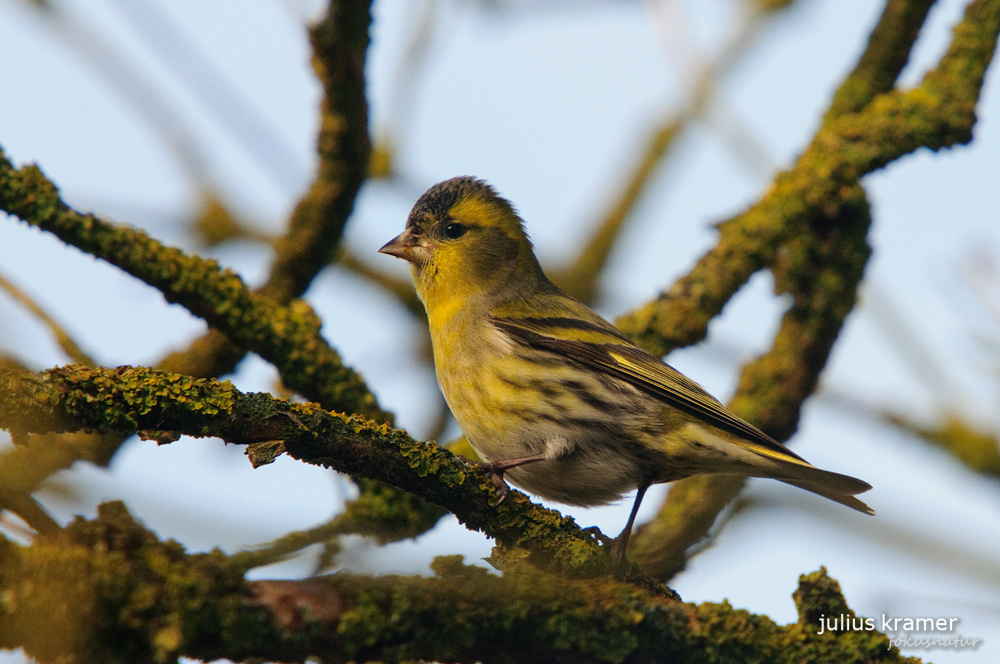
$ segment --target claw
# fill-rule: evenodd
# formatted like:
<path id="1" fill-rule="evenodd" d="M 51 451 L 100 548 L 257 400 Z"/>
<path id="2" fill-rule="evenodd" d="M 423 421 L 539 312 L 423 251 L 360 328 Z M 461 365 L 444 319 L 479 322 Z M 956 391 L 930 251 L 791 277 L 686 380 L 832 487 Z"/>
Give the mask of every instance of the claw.
<path id="1" fill-rule="evenodd" d="M 530 463 L 543 461 L 547 458 L 541 453 L 530 456 L 495 462 L 481 463 L 480 467 L 491 480 L 500 495 L 497 505 L 503 502 L 511 490 L 504 478 L 504 473 L 509 469 Z"/>
<path id="2" fill-rule="evenodd" d="M 627 558 L 627 550 L 635 519 L 640 505 L 646 491 L 651 484 L 645 483 L 639 486 L 635 500 L 626 525 L 622 532 L 612 542 L 609 557 L 614 575 L 618 578 L 625 578 L 628 570 L 632 567 Z"/>
<path id="3" fill-rule="evenodd" d="M 504 501 L 511 491 L 510 487 L 503 476 L 505 468 L 498 468 L 493 464 L 482 464 L 481 466 L 489 479 L 497 490 L 499 495 L 496 505 L 500 505 Z"/>
<path id="4" fill-rule="evenodd" d="M 499 495 L 496 505 L 498 506 L 504 502 L 510 492 L 510 487 L 502 478 L 498 480 L 495 475 L 492 478 L 494 486 L 497 488 Z"/>

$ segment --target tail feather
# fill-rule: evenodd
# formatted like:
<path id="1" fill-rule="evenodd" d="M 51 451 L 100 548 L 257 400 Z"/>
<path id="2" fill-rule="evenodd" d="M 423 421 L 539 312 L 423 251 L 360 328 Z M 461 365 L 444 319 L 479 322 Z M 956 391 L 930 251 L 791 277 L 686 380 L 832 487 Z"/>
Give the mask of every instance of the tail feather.
<path id="1" fill-rule="evenodd" d="M 825 486 L 801 480 L 787 479 L 780 479 L 786 483 L 798 487 L 819 495 L 868 515 L 875 515 L 875 511 L 864 502 L 852 495 L 848 495 L 837 493 Z"/>
<path id="2" fill-rule="evenodd" d="M 794 466 L 795 477 L 784 477 L 776 476 L 775 479 L 811 492 L 871 516 L 875 514 L 874 510 L 854 496 L 872 489 L 871 485 L 857 478 L 809 466 Z"/>
<path id="3" fill-rule="evenodd" d="M 681 433 L 685 438 L 697 441 L 703 446 L 723 453 L 712 458 L 717 461 L 719 455 L 724 460 L 714 468 L 714 472 L 736 472 L 751 476 L 775 479 L 816 494 L 868 515 L 874 515 L 875 511 L 854 495 L 871 490 L 872 486 L 860 479 L 815 467 L 777 442 L 770 446 L 764 446 L 755 441 L 729 434 L 693 423 Z"/>

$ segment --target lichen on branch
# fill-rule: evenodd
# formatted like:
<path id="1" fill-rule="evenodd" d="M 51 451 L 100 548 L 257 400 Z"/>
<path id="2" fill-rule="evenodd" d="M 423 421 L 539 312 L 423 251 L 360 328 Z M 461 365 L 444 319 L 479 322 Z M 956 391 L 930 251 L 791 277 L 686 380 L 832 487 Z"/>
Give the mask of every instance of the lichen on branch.
<path id="1" fill-rule="evenodd" d="M 659 355 L 704 339 L 710 322 L 755 272 L 771 264 L 783 242 L 801 232 L 815 216 L 836 217 L 841 206 L 849 203 L 860 178 L 923 147 L 935 150 L 969 142 L 976 119 L 975 111 L 986 71 L 993 58 L 1000 26 L 1000 0 L 975 0 L 968 5 L 963 20 L 955 27 L 948 51 L 918 86 L 910 90 L 887 90 L 881 79 L 868 69 L 861 69 L 869 90 L 883 92 L 865 97 L 868 103 L 837 101 L 838 107 L 854 108 L 854 112 L 832 112 L 793 166 L 776 177 L 773 185 L 751 208 L 720 225 L 720 241 L 699 260 L 692 270 L 655 300 L 617 321 L 618 326 L 652 352 Z M 899 39 L 896 48 L 907 52 L 918 32 L 912 26 L 918 15 L 895 21 L 894 12 L 911 11 L 904 3 L 889 2 L 883 15 L 884 22 L 893 23 Z M 905 58 L 895 57 L 882 62 L 886 74 L 898 75 Z M 881 41 L 870 41 L 867 52 L 885 45 L 886 34 Z"/>
<path id="2" fill-rule="evenodd" d="M 688 273 L 658 298 L 618 321 L 620 327 L 648 349 L 660 355 L 705 338 L 708 324 L 757 270 L 771 269 L 777 292 L 790 295 L 792 303 L 782 320 L 771 350 L 744 367 L 732 409 L 779 440 L 785 440 L 795 432 L 804 400 L 812 393 L 847 314 L 852 310 L 870 249 L 865 239 L 872 220 L 860 178 L 922 147 L 936 150 L 970 141 L 983 78 L 994 53 L 1000 25 L 1000 0 L 973 0 L 955 31 L 949 49 L 920 85 L 911 90 L 892 89 L 930 7 L 928 2 L 909 3 L 889 1 L 860 61 L 838 91 L 820 129 L 792 167 L 777 175 L 771 188 L 753 206 L 719 226 L 719 240 Z M 738 494 L 744 481 L 726 477 L 697 477 L 673 483 L 661 512 L 634 539 L 638 559 L 656 576 L 666 579 L 684 568 L 689 550 L 706 536 L 724 506 Z"/>
<path id="3" fill-rule="evenodd" d="M 88 430 L 100 432 L 137 433 L 168 442 L 179 434 L 219 437 L 230 443 L 249 445 L 282 440 L 281 449 L 295 459 L 388 484 L 453 512 L 467 527 L 484 532 L 498 542 L 497 562 L 526 558 L 545 569 L 557 569 L 572 576 L 593 576 L 607 572 L 607 553 L 595 536 L 582 530 L 572 519 L 534 504 L 517 491 L 501 503 L 492 482 L 474 465 L 431 442 L 415 441 L 407 433 L 353 414 L 330 412 L 313 403 L 292 403 L 260 393 L 243 393 L 229 384 L 210 379 L 196 379 L 142 367 L 96 368 L 71 365 L 36 373 L 12 370 L 0 371 L 0 427 L 24 434 Z M 384 515 L 391 506 L 366 503 Z"/>
<path id="4" fill-rule="evenodd" d="M 182 305 L 245 349 L 254 351 L 277 367 L 285 384 L 295 390 L 315 396 L 329 408 L 353 412 L 384 421 L 391 421 L 391 415 L 381 410 L 374 397 L 357 374 L 343 364 L 339 355 L 320 334 L 322 321 L 304 300 L 293 300 L 287 305 L 280 305 L 268 297 L 252 292 L 237 274 L 221 267 L 213 260 L 202 258 L 165 245 L 138 229 L 111 224 L 91 214 L 82 214 L 69 207 L 61 198 L 55 185 L 33 164 L 16 169 L 0 148 L 0 208 L 30 224 L 55 235 L 67 243 L 104 260 L 158 289 L 168 301 Z"/>
<path id="5" fill-rule="evenodd" d="M 817 617 L 834 611 L 851 612 L 836 583 L 822 570 L 802 577 L 795 598 L 799 621 L 783 626 L 725 603 L 686 604 L 614 579 L 573 579 L 517 564 L 498 577 L 479 567 L 464 565 L 458 555 L 435 559 L 432 577 L 368 576 L 345 573 L 296 581 L 245 581 L 238 559 L 216 551 L 190 555 L 176 542 L 164 541 L 133 519 L 121 502 L 100 505 L 97 520 L 76 519 L 65 531 L 25 547 L 0 537 L 0 648 L 22 647 L 42 664 L 86 662 L 170 662 L 182 656 L 208 661 L 224 657 L 233 660 L 301 661 L 314 656 L 326 662 L 419 660 L 512 662 L 612 662 L 682 661 L 700 663 L 747 661 L 916 662 L 900 655 L 883 634 L 870 630 L 818 633 Z M 449 628 L 439 628 L 443 616 Z"/>

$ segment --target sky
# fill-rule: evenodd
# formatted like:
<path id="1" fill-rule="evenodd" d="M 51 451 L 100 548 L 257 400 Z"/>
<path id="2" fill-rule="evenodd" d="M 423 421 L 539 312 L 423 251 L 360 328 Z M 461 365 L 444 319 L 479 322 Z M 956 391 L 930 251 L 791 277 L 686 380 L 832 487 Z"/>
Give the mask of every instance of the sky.
<path id="1" fill-rule="evenodd" d="M 799 576 L 825 565 L 857 612 L 872 616 L 960 618 L 956 634 L 985 640 L 977 649 L 903 649 L 933 662 L 994 662 L 1000 654 L 1000 526 L 998 481 L 973 475 L 952 458 L 842 405 L 844 396 L 930 421 L 942 407 L 954 408 L 990 432 L 998 427 L 997 172 L 1000 165 L 1000 104 L 995 67 L 988 75 L 973 144 L 938 153 L 921 150 L 864 179 L 873 206 L 872 255 L 862 299 L 837 342 L 818 397 L 809 401 L 792 447 L 815 465 L 861 477 L 876 487 L 864 497 L 879 515 L 867 518 L 775 482 L 751 480 L 752 509 L 728 525 L 671 585 L 688 601 L 722 601 L 787 622 L 796 620 L 791 594 Z M 424 188 L 462 173 L 485 177 L 518 206 L 544 265 L 571 260 L 602 216 L 656 123 L 686 107 L 695 75 L 741 33 L 743 4 L 730 0 L 484 2 L 376 0 L 367 72 L 373 135 L 392 142 L 398 178 L 366 184 L 346 233 L 349 249 L 374 266 L 405 277 L 405 265 L 374 252 L 402 229 L 409 208 Z M 320 2 L 61 0 L 45 15 L 23 0 L 0 0 L 0 143 L 15 162 L 36 162 L 76 207 L 145 229 L 165 242 L 215 257 L 255 285 L 267 274 L 270 253 L 258 243 L 239 241 L 204 250 L 187 225 L 207 185 L 259 231 L 277 234 L 311 176 L 319 90 L 311 71 L 304 27 Z M 860 0 L 805 0 L 762 28 L 741 58 L 721 75 L 713 104 L 688 127 L 671 159 L 660 170 L 615 249 L 596 309 L 611 319 L 645 303 L 683 274 L 716 239 L 713 225 L 752 204 L 808 142 L 837 84 L 854 65 L 881 5 Z M 59 519 L 92 514 L 103 500 L 119 499 L 163 537 L 174 537 L 193 550 L 238 550 L 326 520 L 338 511 L 351 486 L 328 472 L 286 459 L 254 471 L 236 447 L 187 438 L 166 447 L 133 439 L 106 470 L 80 463 L 57 477 L 39 496 Z M 148 364 L 200 334 L 205 325 L 132 278 L 11 219 L 0 219 L 0 274 L 18 284 L 103 365 Z M 439 403 L 432 371 L 421 362 L 422 326 L 386 294 L 339 267 L 321 273 L 305 297 L 324 319 L 324 334 L 412 435 L 427 436 Z M 768 275 L 756 275 L 711 325 L 707 342 L 671 354 L 668 361 L 724 401 L 732 394 L 742 362 L 767 349 L 785 303 L 774 296 Z M 463 553 L 470 563 L 489 555 L 490 541 L 446 518 L 430 534 L 380 549 L 359 537 L 350 538 L 340 564 L 354 571 L 420 573 L 440 553 Z M 0 348 L 39 369 L 68 361 L 36 319 L 0 291 Z M 941 54 L 965 2 L 940 0 L 901 80 L 912 86 Z M 632 501 L 627 496 L 619 506 L 567 510 L 582 524 L 618 533 Z M 252 355 L 232 379 L 243 390 L 273 389 L 275 371 Z M 317 552 L 255 573 L 259 577 L 303 575 Z M 639 521 L 655 512 L 663 487 L 647 496 Z M 196 146 L 194 156 L 178 156 L 185 143 Z"/>

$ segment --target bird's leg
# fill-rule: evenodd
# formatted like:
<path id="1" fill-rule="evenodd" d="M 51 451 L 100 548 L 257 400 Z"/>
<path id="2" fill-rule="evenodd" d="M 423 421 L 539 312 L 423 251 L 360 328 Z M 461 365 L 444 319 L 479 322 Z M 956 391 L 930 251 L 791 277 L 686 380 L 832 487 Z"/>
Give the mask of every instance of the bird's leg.
<path id="1" fill-rule="evenodd" d="M 479 464 L 498 491 L 500 495 L 497 505 L 503 502 L 511 490 L 504 477 L 504 473 L 508 470 L 512 468 L 527 464 L 546 460 L 545 453 L 539 453 L 534 455 L 494 462 Z"/>
<path id="2" fill-rule="evenodd" d="M 624 571 L 627 562 L 626 553 L 634 523 L 640 505 L 645 493 L 650 485 L 648 482 L 639 486 L 633 506 L 625 528 L 613 541 L 610 553 L 610 557 L 613 569 L 618 576 Z"/>

